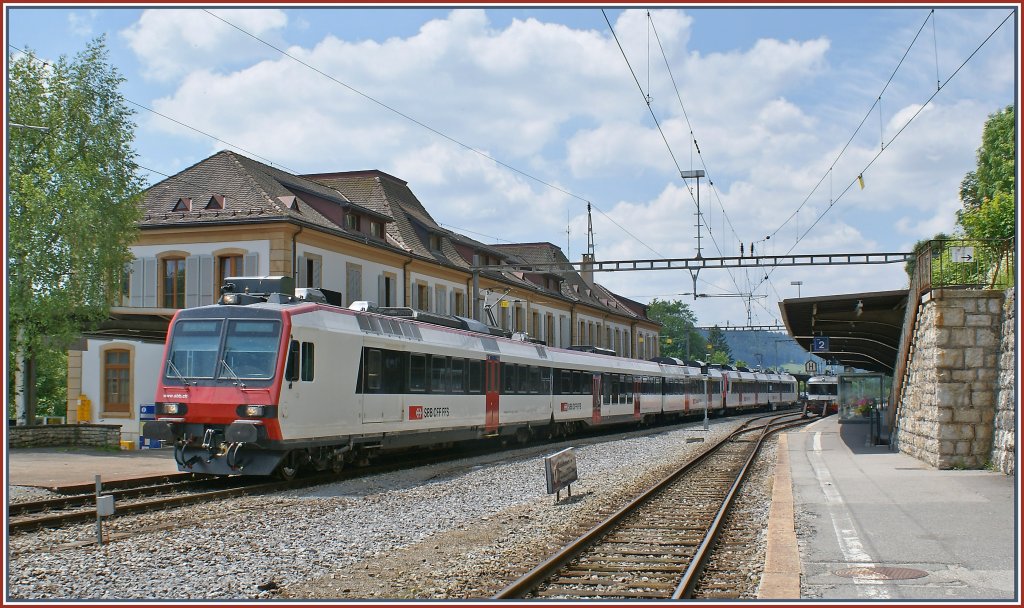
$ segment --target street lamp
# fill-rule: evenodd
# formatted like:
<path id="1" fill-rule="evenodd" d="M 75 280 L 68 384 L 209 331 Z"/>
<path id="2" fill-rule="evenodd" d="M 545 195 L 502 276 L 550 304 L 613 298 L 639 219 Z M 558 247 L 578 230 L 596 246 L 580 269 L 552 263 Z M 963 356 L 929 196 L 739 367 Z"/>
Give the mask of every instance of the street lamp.
<path id="1" fill-rule="evenodd" d="M 798 298 L 800 298 L 800 286 L 804 283 L 801 281 L 791 281 L 791 285 L 796 286 L 797 286 L 798 290 Z"/>

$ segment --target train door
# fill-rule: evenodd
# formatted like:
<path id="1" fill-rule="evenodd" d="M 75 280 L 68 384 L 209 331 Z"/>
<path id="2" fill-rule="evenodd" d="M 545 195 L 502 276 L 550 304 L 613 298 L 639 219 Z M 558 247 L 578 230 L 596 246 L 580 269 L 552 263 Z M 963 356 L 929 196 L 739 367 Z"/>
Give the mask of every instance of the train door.
<path id="1" fill-rule="evenodd" d="M 602 389 L 602 379 L 600 373 L 593 373 L 592 378 L 592 424 L 599 424 L 601 421 Z"/>
<path id="2" fill-rule="evenodd" d="M 632 376 L 633 380 L 633 412 L 634 418 L 639 419 L 641 415 L 640 413 L 641 385 L 640 376 Z"/>
<path id="3" fill-rule="evenodd" d="M 499 420 L 500 363 L 498 356 L 488 356 L 485 365 L 485 431 L 489 434 L 496 433 L 498 428 Z"/>

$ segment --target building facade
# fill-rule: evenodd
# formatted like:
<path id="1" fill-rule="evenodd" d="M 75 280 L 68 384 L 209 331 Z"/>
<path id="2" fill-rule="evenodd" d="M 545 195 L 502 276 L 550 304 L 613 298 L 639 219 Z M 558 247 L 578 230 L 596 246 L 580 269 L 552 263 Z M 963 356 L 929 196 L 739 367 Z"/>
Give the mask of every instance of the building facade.
<path id="1" fill-rule="evenodd" d="M 617 296 L 593 281 L 592 275 L 575 271 L 560 249 L 548 242 L 490 246 L 439 226 L 404 181 L 380 171 L 364 171 L 295 175 L 224 150 L 149 188 L 144 194 L 139 240 L 131 247 L 135 258 L 126 270 L 119 301 L 107 323 L 84 337 L 80 350 L 69 352 L 68 421 L 120 424 L 125 440 L 139 437 L 141 406 L 153 402 L 167 327 L 177 309 L 214 304 L 226 276 L 291 276 L 297 287 L 321 288 L 331 302 L 344 306 L 360 301 L 475 318 L 513 332 L 523 332 L 554 347 L 589 345 L 611 349 L 621 356 L 645 358 L 657 357 L 660 325 L 647 317 L 645 305 Z M 564 269 L 531 271 L 527 264 L 565 264 Z M 496 268 L 503 264 L 517 264 L 515 271 Z"/>

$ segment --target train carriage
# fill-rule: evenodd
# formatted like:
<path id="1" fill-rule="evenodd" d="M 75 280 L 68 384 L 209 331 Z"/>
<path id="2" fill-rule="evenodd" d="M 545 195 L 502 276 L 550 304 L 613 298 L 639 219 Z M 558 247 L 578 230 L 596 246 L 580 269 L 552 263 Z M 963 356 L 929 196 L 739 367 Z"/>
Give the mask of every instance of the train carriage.
<path id="1" fill-rule="evenodd" d="M 807 398 L 804 408 L 805 415 L 814 415 L 825 416 L 838 413 L 838 378 L 833 375 L 811 376 L 806 382 L 807 390 Z"/>
<path id="2" fill-rule="evenodd" d="M 300 468 L 339 469 L 352 460 L 362 461 L 383 450 L 426 447 L 483 438 L 525 441 L 535 434 L 566 435 L 588 427 L 645 421 L 698 413 L 708 406 L 725 408 L 730 385 L 747 388 L 735 394 L 733 406 L 756 407 L 759 393 L 749 387 L 755 376 L 748 372 L 703 371 L 692 365 L 621 358 L 595 348 L 563 349 L 497 335 L 478 321 L 401 309 L 372 310 L 364 304 L 348 309 L 269 291 L 270 279 L 236 279 L 217 305 L 180 310 L 171 322 L 157 394 L 157 419 L 144 425 L 143 436 L 173 443 L 179 470 L 226 475 L 239 474 L 293 476 Z"/>

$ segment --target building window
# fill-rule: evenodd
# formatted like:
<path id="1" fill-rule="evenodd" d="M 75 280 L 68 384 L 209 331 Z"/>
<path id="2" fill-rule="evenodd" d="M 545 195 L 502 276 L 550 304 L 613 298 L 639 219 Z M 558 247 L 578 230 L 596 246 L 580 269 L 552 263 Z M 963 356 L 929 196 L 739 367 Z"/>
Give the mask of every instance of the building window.
<path id="1" fill-rule="evenodd" d="M 430 306 L 429 289 L 426 284 L 419 283 L 416 285 L 417 295 L 417 307 L 419 310 L 428 311 Z"/>
<path id="2" fill-rule="evenodd" d="M 455 308 L 452 312 L 452 314 L 457 315 L 468 315 L 464 308 L 465 304 L 465 297 L 464 293 L 460 291 L 456 291 L 454 295 L 455 297 Z"/>
<path id="3" fill-rule="evenodd" d="M 161 284 L 162 292 L 161 301 L 164 308 L 185 308 L 185 258 L 163 258 L 161 262 Z"/>
<path id="4" fill-rule="evenodd" d="M 111 349 L 104 352 L 103 369 L 104 386 L 103 391 L 103 413 L 126 415 L 131 414 L 131 386 L 130 351 L 125 349 Z"/>
<path id="5" fill-rule="evenodd" d="M 441 251 L 441 237 L 438 235 L 431 235 L 429 239 L 429 246 L 432 251 Z"/>
<path id="6" fill-rule="evenodd" d="M 219 293 L 219 289 L 225 283 L 225 279 L 229 277 L 238 277 L 243 276 L 243 259 L 242 255 L 226 255 L 217 257 L 217 275 L 215 279 L 214 290 L 214 294 Z"/>
<path id="7" fill-rule="evenodd" d="M 360 216 L 352 213 L 347 213 L 345 217 L 346 223 L 346 228 L 352 231 L 360 231 L 361 222 L 359 221 L 361 220 Z"/>
<path id="8" fill-rule="evenodd" d="M 379 238 L 383 238 L 384 230 L 384 224 L 381 222 L 372 221 L 370 224 L 370 230 L 373 237 Z"/>

